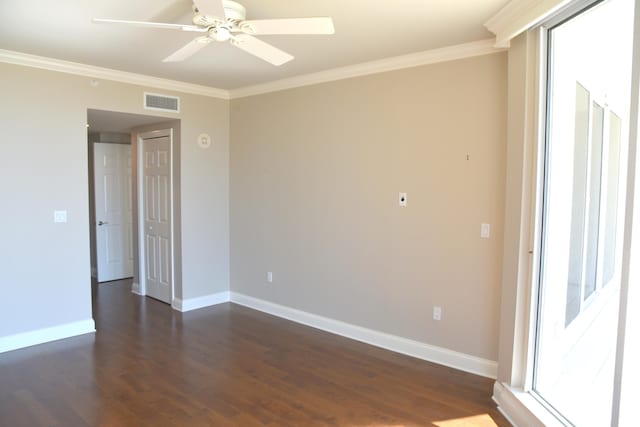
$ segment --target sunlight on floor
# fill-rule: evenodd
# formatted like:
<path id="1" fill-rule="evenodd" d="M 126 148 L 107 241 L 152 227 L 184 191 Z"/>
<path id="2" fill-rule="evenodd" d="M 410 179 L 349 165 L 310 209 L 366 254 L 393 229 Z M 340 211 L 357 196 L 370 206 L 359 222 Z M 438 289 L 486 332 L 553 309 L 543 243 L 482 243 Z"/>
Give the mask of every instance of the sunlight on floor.
<path id="1" fill-rule="evenodd" d="M 433 422 L 433 424 L 439 427 L 497 427 L 497 425 L 490 415 L 486 414 L 473 416 Z"/>
<path id="2" fill-rule="evenodd" d="M 429 426 L 446 427 L 498 427 L 498 425 L 489 414 L 484 414 L 480 415 L 474 415 L 470 417 L 454 418 L 448 420 L 434 421 Z M 366 427 L 414 427 L 416 424 L 367 424 Z M 364 427 L 359 424 L 356 426 L 351 427 Z"/>
<path id="3" fill-rule="evenodd" d="M 482 414 L 473 416 L 457 418 L 439 421 L 433 421 L 429 426 L 446 427 L 498 427 L 498 425 L 489 414 Z M 369 424 L 365 427 L 414 427 L 414 424 Z"/>

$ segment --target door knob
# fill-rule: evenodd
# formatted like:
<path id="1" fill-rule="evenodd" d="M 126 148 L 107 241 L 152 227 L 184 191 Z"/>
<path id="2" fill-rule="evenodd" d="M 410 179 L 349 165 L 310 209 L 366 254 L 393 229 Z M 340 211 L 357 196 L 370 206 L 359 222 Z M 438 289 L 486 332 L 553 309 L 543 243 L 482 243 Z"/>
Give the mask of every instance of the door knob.
<path id="1" fill-rule="evenodd" d="M 108 224 L 108 222 L 99 221 L 98 224 L 98 226 L 100 226 Z"/>

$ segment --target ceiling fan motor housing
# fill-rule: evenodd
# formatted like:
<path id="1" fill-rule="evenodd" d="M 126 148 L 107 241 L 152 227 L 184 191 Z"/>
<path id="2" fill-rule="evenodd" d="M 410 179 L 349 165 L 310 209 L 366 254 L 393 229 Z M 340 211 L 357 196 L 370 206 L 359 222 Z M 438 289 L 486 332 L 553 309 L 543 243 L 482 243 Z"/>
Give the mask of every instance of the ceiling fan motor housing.
<path id="1" fill-rule="evenodd" d="M 244 6 L 234 1 L 228 0 L 224 0 L 223 3 L 226 16 L 226 22 L 231 23 L 236 23 L 246 20 L 246 10 Z M 196 25 L 206 27 L 212 27 L 225 22 L 218 17 L 209 16 L 201 13 L 194 4 L 193 6 L 193 17 L 192 22 Z"/>

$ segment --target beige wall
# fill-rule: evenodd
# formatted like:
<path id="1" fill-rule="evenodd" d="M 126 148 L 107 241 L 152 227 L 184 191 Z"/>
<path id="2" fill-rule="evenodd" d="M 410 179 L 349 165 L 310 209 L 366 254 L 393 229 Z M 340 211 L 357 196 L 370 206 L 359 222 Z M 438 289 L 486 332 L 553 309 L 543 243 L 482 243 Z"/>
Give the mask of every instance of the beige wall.
<path id="1" fill-rule="evenodd" d="M 492 360 L 497 361 L 504 212 L 507 82 L 507 54 L 495 54 L 233 100 L 231 104 L 231 290 L 308 312 Z M 487 240 L 480 239 L 480 223 L 492 223 L 492 237 Z M 433 304 L 443 307 L 443 320 L 437 323 L 430 318 Z M 408 192 L 408 208 L 398 208 L 398 192 Z M 273 271 L 274 283 L 266 283 L 266 271 Z"/>
<path id="2" fill-rule="evenodd" d="M 152 114 L 180 120 L 180 211 L 183 299 L 229 290 L 229 264 L 234 291 L 313 313 L 492 360 L 497 360 L 504 215 L 506 103 L 506 54 L 496 54 L 306 87 L 231 101 L 231 116 L 228 101 L 181 94 L 181 114 Z M 0 91 L 7 102 L 0 103 L 0 120 L 4 132 L 0 187 L 6 206 L 2 235 L 3 299 L 17 302 L 0 314 L 0 337 L 90 318 L 88 157 L 85 125 L 87 108 L 142 114 L 142 87 L 106 81 L 93 88 L 88 78 L 0 63 Z M 214 143 L 208 151 L 198 148 L 195 137 L 204 131 L 212 135 Z M 53 209 L 68 209 L 68 224 L 53 224 Z M 486 241 L 478 237 L 482 221 L 492 224 L 492 237 Z M 432 305 L 443 306 L 443 321 L 436 322 L 431 319 Z M 399 191 L 408 193 L 408 208 L 396 206 Z M 274 271 L 274 283 L 266 284 L 266 271 Z M 229 127 L 233 141 L 229 161 Z M 229 230 L 229 200 L 232 220 Z"/>
<path id="3" fill-rule="evenodd" d="M 0 161 L 0 191 L 3 203 L 0 254 L 2 300 L 7 302 L 0 311 L 0 337 L 91 318 L 89 240 L 88 154 L 86 123 L 88 108 L 142 114 L 149 114 L 142 107 L 144 87 L 106 81 L 93 88 L 89 78 L 0 63 L 0 127 L 3 132 Z M 212 98 L 160 91 L 181 96 L 181 111 L 178 115 L 153 112 L 154 115 L 181 120 L 181 199 L 183 268 L 182 275 L 184 297 L 189 298 L 228 290 L 229 264 L 228 184 L 229 102 Z M 202 132 L 210 133 L 215 144 L 206 151 L 198 147 L 195 139 Z M 67 209 L 68 224 L 53 224 L 53 209 Z"/>

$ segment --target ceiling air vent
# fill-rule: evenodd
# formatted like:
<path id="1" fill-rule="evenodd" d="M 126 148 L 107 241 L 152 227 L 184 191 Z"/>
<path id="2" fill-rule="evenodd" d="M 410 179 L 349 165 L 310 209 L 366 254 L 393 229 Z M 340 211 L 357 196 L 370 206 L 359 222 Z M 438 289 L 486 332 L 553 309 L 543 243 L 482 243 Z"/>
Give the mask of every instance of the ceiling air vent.
<path id="1" fill-rule="evenodd" d="M 150 93 L 144 93 L 144 108 L 146 109 L 173 112 L 179 113 L 180 101 L 179 97 L 170 96 Z"/>

